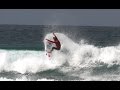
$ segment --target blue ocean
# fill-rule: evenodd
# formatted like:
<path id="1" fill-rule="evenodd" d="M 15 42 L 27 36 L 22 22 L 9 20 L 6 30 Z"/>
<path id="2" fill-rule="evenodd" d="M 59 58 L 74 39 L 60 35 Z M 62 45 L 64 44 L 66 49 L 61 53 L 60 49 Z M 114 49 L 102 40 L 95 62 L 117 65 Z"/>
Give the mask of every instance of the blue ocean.
<path id="1" fill-rule="evenodd" d="M 120 27 L 104 26 L 85 26 L 53 25 L 0 25 L 0 81 L 119 81 L 120 79 Z M 51 59 L 49 59 L 46 55 L 44 41 L 45 38 L 50 36 L 51 37 L 53 32 L 57 34 L 56 35 L 60 41 L 62 45 L 61 50 L 54 50 L 52 53 Z"/>

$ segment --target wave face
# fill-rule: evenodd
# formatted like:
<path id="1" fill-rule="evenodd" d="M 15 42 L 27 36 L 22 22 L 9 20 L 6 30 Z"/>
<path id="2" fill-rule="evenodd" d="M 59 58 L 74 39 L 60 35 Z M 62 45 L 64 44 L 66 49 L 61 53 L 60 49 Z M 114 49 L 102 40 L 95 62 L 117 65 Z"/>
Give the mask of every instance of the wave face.
<path id="1" fill-rule="evenodd" d="M 58 38 L 61 42 L 61 50 L 59 51 L 55 50 L 52 52 L 51 59 L 48 58 L 45 51 L 27 50 L 9 50 L 1 49 L 0 52 L 0 76 L 1 76 L 0 80 L 12 80 L 10 81 L 17 80 L 29 80 L 27 81 L 36 80 L 40 81 L 43 80 L 53 80 L 51 81 L 58 80 L 120 80 L 119 78 L 120 64 L 120 45 L 114 46 L 98 47 L 91 44 L 91 45 L 82 40 L 78 43 L 75 42 L 66 35 L 62 33 L 56 33 L 56 34 Z M 45 39 L 52 39 L 53 36 L 52 33 L 49 33 L 48 35 L 47 33 L 44 39 L 44 44 L 46 44 Z"/>

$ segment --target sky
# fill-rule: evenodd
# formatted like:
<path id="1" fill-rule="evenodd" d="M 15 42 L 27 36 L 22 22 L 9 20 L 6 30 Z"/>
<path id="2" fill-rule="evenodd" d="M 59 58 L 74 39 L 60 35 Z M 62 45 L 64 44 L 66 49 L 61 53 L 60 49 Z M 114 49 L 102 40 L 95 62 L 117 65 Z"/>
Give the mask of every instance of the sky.
<path id="1" fill-rule="evenodd" d="M 10 24 L 27 25 L 72 25 L 89 26 L 120 26 L 120 9 L 0 9 L 0 24 Z"/>

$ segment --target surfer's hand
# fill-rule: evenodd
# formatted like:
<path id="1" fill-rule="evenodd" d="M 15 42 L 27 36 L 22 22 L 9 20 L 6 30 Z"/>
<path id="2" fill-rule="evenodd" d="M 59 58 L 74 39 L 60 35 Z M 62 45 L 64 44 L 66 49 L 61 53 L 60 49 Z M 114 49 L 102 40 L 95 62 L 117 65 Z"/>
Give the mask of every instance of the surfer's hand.
<path id="1" fill-rule="evenodd" d="M 55 33 L 52 34 L 55 36 Z"/>

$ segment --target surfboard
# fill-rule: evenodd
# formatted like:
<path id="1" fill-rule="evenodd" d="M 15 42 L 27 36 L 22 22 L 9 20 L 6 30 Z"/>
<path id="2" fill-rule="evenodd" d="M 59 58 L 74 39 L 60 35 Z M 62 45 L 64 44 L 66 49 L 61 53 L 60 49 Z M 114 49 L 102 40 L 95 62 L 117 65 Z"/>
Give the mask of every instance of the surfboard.
<path id="1" fill-rule="evenodd" d="M 52 45 L 53 47 L 52 43 L 51 43 L 48 41 L 47 40 L 46 47 L 47 52 L 50 52 L 52 49 Z"/>
<path id="2" fill-rule="evenodd" d="M 46 40 L 45 43 L 45 47 L 46 55 L 50 58 L 52 53 L 50 53 L 52 49 L 53 45 L 54 44 Z"/>

